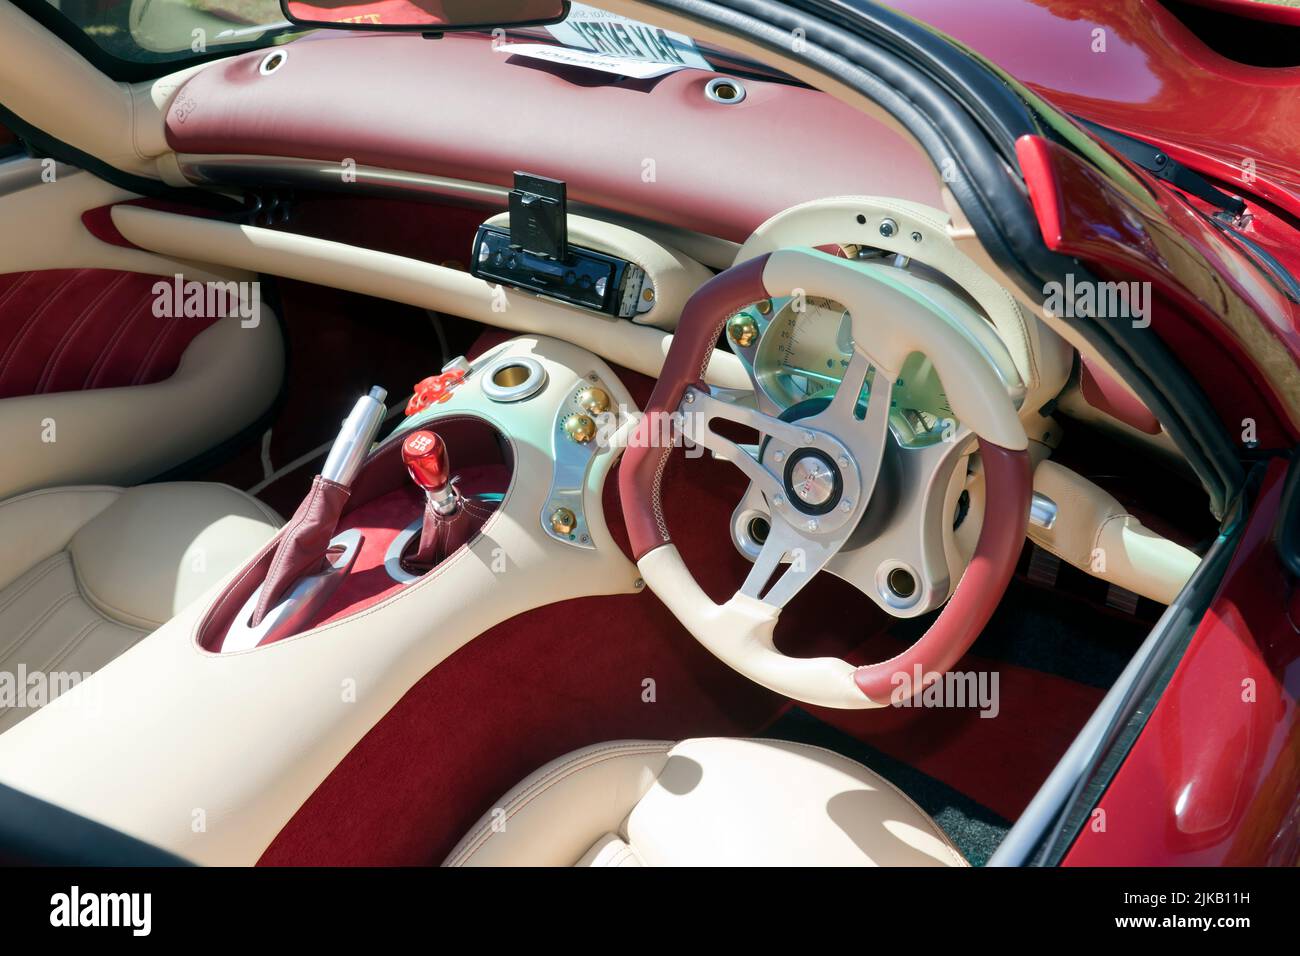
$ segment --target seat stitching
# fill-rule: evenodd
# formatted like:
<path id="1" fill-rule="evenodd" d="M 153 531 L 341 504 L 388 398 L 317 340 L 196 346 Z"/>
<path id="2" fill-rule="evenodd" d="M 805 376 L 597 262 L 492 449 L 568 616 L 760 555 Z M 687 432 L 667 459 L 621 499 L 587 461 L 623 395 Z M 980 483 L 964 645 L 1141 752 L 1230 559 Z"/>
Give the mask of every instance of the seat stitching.
<path id="1" fill-rule="evenodd" d="M 49 673 L 64 662 L 76 648 L 82 644 L 87 636 L 105 622 L 97 615 L 93 615 L 93 619 L 78 632 L 58 651 L 43 665 L 42 669 L 45 673 Z"/>
<path id="2" fill-rule="evenodd" d="M 543 793 L 574 774 L 620 756 L 629 756 L 643 754 L 666 753 L 677 744 L 670 742 L 619 744 L 581 751 L 528 785 L 525 789 L 513 795 L 505 808 L 507 821 Z M 485 846 L 497 832 L 492 829 L 492 821 L 489 819 L 465 837 L 453 852 L 450 865 L 463 865 Z"/>
<path id="3" fill-rule="evenodd" d="M 141 360 L 132 379 L 132 386 L 139 386 L 146 376 L 145 374 L 166 340 L 173 335 L 179 327 L 179 323 L 174 319 L 172 324 L 155 337 L 151 346 Z"/>
<path id="4" fill-rule="evenodd" d="M 75 279 L 81 273 L 75 270 L 72 275 L 65 279 L 50 292 L 44 302 L 28 317 L 4 352 L 3 359 L 0 363 L 0 381 L 2 381 L 10 363 L 31 329 L 63 292 Z"/>
<path id="5" fill-rule="evenodd" d="M 625 860 L 634 856 L 633 850 L 630 844 L 623 840 L 623 846 L 613 855 L 608 865 L 610 867 L 617 867 Z"/>
<path id="6" fill-rule="evenodd" d="M 93 389 L 107 363 L 109 358 L 123 337 L 134 324 L 148 302 L 148 298 L 143 298 L 137 306 L 127 314 L 126 318 L 118 327 L 114 334 L 106 344 L 97 361 L 87 373 L 82 386 L 83 390 Z"/>
<path id="7" fill-rule="evenodd" d="M 123 272 L 105 287 L 95 299 L 84 308 L 65 332 L 48 359 L 35 388 L 36 393 L 42 393 L 48 381 L 53 378 L 54 371 L 58 361 L 75 334 L 110 293 L 125 280 L 127 273 Z"/>
<path id="8" fill-rule="evenodd" d="M 0 502 L 0 510 L 18 502 L 48 495 L 57 495 L 69 493 L 92 493 L 111 492 L 120 497 L 124 491 L 121 487 L 106 485 L 82 485 L 40 489 L 24 493 Z"/>
<path id="9" fill-rule="evenodd" d="M 63 595 L 48 606 L 44 612 L 21 633 L 0 658 L 0 665 L 7 663 L 14 653 L 62 608 L 77 596 L 75 590 Z"/>
<path id="10" fill-rule="evenodd" d="M 814 750 L 828 755 L 849 766 L 863 770 L 901 798 L 917 812 L 945 848 L 959 865 L 969 866 L 969 862 L 960 854 L 947 836 L 928 813 L 923 810 L 905 793 L 890 781 L 865 765 L 824 747 L 776 738 L 757 738 L 749 737 L 739 739 L 762 744 L 780 743 L 809 750 Z"/>
<path id="11" fill-rule="evenodd" d="M 59 565 L 59 558 L 66 555 L 67 551 L 60 551 L 24 572 L 24 575 L 28 575 L 40 568 L 40 573 L 33 577 L 22 585 L 20 589 L 7 597 L 0 605 L 0 615 L 6 610 L 17 600 L 43 579 Z"/>
<path id="12" fill-rule="evenodd" d="M 513 797 L 506 809 L 507 821 L 543 793 L 574 774 L 620 756 L 667 752 L 674 744 L 650 747 L 622 745 L 583 752 L 550 771 Z M 484 829 L 488 830 L 487 838 L 466 855 L 466 861 L 479 851 L 497 831 L 493 831 L 490 823 L 486 823 L 474 834 L 475 838 L 483 834 Z"/>
<path id="13" fill-rule="evenodd" d="M 0 308 L 3 308 L 10 298 L 14 296 L 34 273 L 33 271 L 28 271 L 21 274 L 20 278 L 2 295 L 0 295 Z"/>

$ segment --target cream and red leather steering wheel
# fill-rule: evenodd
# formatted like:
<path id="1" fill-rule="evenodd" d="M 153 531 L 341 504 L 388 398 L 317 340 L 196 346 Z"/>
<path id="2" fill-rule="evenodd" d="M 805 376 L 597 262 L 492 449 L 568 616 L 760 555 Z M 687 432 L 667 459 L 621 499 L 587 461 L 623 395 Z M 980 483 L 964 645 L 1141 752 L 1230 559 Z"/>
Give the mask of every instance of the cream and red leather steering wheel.
<path id="1" fill-rule="evenodd" d="M 881 707 L 922 690 L 912 679 L 918 665 L 923 674 L 947 672 L 978 636 L 1007 588 L 1024 541 L 1032 488 L 1026 435 L 1012 400 L 980 343 L 933 298 L 877 268 L 810 249 L 782 249 L 730 268 L 701 287 L 686 305 L 648 409 L 630 439 L 621 467 L 619 490 L 634 556 L 645 582 L 702 644 L 738 672 L 779 693 L 810 704 L 853 709 Z M 905 360 L 916 351 L 932 360 L 956 418 L 977 437 L 987 496 L 975 554 L 937 620 L 910 648 L 892 659 L 859 668 L 837 658 L 792 658 L 775 649 L 773 634 L 782 606 L 841 549 L 870 505 L 888 440 L 891 392 Z M 701 379 L 726 320 L 740 309 L 764 299 L 801 293 L 841 302 L 851 315 L 854 351 L 837 392 L 823 411 L 793 423 L 711 397 Z M 672 429 L 735 464 L 752 480 L 771 506 L 771 530 L 745 584 L 725 603 L 717 606 L 697 584 L 672 541 L 661 503 L 661 481 L 674 445 Z M 721 418 L 753 427 L 763 435 L 765 453 L 758 458 L 713 430 L 709 422 Z M 874 373 L 864 415 L 859 398 L 870 369 Z M 809 480 L 818 485 L 818 495 L 808 495 Z M 784 561 L 786 569 L 766 587 Z"/>

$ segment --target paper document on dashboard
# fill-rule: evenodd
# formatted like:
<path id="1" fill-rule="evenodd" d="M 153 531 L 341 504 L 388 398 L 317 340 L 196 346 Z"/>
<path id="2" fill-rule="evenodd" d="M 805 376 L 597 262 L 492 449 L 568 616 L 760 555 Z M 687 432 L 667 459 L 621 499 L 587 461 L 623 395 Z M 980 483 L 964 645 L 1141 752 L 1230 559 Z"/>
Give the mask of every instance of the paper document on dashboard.
<path id="1" fill-rule="evenodd" d="M 632 62 L 637 61 L 708 70 L 712 68 L 690 37 L 574 1 L 564 22 L 545 27 L 548 32 L 567 47 L 583 49 Z"/>
<path id="2" fill-rule="evenodd" d="M 580 50 L 542 44 L 508 43 L 498 45 L 497 50 L 508 55 L 518 55 L 559 64 L 601 71 L 637 79 L 647 79 L 661 76 L 683 68 L 679 65 L 658 63 L 642 60 L 633 60 Z"/>

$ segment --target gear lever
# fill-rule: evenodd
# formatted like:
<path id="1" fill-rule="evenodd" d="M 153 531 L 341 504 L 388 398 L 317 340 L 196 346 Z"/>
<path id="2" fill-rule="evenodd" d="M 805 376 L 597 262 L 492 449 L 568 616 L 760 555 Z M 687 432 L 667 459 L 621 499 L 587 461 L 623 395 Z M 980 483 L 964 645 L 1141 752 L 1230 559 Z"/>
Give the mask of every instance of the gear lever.
<path id="1" fill-rule="evenodd" d="M 439 435 L 434 432 L 421 430 L 412 434 L 405 439 L 402 446 L 403 461 L 414 482 L 424 490 L 428 504 L 439 516 L 450 517 L 457 512 L 460 505 L 450 481 L 450 464 L 445 444 Z"/>
<path id="2" fill-rule="evenodd" d="M 413 481 L 425 492 L 426 505 L 418 547 L 406 557 L 405 562 L 414 570 L 427 570 L 458 549 L 469 539 L 472 526 L 469 515 L 451 481 L 451 468 L 445 443 L 437 433 L 422 429 L 404 438 L 401 450 L 403 461 Z"/>

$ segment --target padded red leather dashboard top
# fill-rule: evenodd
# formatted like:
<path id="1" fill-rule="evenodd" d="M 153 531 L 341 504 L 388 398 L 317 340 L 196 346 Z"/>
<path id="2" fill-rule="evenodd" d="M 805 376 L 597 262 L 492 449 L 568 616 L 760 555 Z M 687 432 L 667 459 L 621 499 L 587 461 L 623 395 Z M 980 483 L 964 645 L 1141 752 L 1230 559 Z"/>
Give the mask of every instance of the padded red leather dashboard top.
<path id="1" fill-rule="evenodd" d="M 452 35 L 432 42 L 413 35 L 343 34 L 305 38 L 287 46 L 288 60 L 268 76 L 258 72 L 266 50 L 215 63 L 189 80 L 175 97 L 167 116 L 167 140 L 177 153 L 265 155 L 361 164 L 507 186 L 517 168 L 567 180 L 570 199 L 740 242 L 771 214 L 808 199 L 845 194 L 884 194 L 941 206 L 932 170 L 896 132 L 825 94 L 799 86 L 745 79 L 746 99 L 726 105 L 707 100 L 703 88 L 717 73 L 687 69 L 655 80 L 639 81 L 497 53 L 486 36 Z"/>

